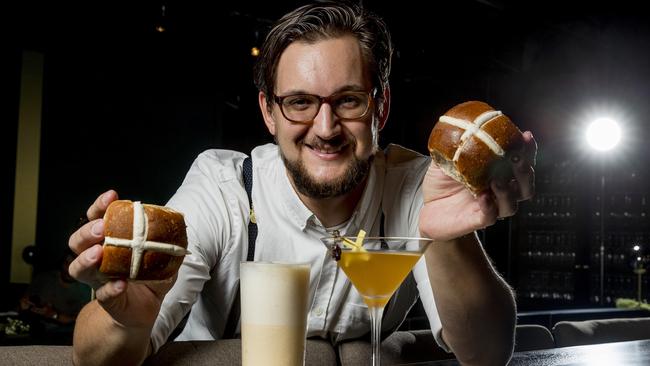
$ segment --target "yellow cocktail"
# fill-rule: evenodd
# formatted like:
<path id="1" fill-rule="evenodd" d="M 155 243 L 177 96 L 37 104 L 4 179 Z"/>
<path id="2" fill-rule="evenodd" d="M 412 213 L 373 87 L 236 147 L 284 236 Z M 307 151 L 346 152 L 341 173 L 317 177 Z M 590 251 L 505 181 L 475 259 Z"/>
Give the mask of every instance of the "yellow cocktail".
<path id="1" fill-rule="evenodd" d="M 380 366 L 380 344 L 381 322 L 384 308 L 392 296 L 421 257 L 432 240 L 424 238 L 390 237 L 342 237 L 337 235 L 321 239 L 353 285 L 361 295 L 368 306 L 371 320 L 372 362 L 373 366 Z"/>
<path id="2" fill-rule="evenodd" d="M 387 304 L 393 294 L 403 281 L 421 256 L 420 252 L 406 252 L 376 251 L 372 250 L 370 251 L 342 251 L 340 260 L 338 263 L 357 290 L 363 297 L 366 304 L 370 307 L 376 306 L 383 307 Z"/>

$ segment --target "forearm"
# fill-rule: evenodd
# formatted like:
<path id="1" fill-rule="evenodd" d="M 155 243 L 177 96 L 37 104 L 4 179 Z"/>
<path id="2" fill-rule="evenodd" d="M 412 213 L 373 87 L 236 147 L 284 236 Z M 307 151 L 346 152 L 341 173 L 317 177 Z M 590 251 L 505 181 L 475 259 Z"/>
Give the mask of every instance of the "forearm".
<path id="1" fill-rule="evenodd" d="M 484 365 L 504 365 L 512 354 L 516 313 L 514 298 L 508 286 L 492 267 L 475 234 L 471 234 L 456 240 L 436 243 L 430 246 L 425 255 L 429 277 L 437 308 L 443 327 L 443 337 L 461 363 L 465 365 L 479 364 Z"/>
<path id="2" fill-rule="evenodd" d="M 95 300 L 85 306 L 78 316 L 74 331 L 73 352 L 73 364 L 78 365 L 140 365 L 149 354 L 151 328 L 126 328 L 115 321 Z"/>

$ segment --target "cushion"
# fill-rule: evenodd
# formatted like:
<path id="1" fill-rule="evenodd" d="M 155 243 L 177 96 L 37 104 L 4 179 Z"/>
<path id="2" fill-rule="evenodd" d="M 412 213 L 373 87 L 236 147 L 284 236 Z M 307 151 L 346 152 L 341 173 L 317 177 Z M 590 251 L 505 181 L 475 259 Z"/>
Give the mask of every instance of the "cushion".
<path id="1" fill-rule="evenodd" d="M 533 350 L 553 348 L 555 344 L 551 331 L 547 328 L 541 325 L 530 324 L 532 325 L 517 325 L 515 331 L 515 352 L 529 351 Z"/>
<path id="2" fill-rule="evenodd" d="M 389 336 L 382 342 L 381 349 L 382 353 L 381 357 L 382 365 L 410 363 L 448 359 L 454 358 L 454 355 L 443 350 L 436 343 L 431 330 L 413 330 L 411 331 L 401 331 L 395 332 Z M 354 340 L 341 343 L 338 347 L 341 366 L 371 365 L 371 345 L 369 339 L 364 340 Z"/>
<path id="3" fill-rule="evenodd" d="M 555 341 L 557 347 L 565 347 L 570 346 L 635 340 L 646 339 L 650 339 L 650 318 L 621 318 L 581 321 L 563 321 L 556 323 L 552 330 Z"/>
<path id="4" fill-rule="evenodd" d="M 162 346 L 157 353 L 148 358 L 144 365 L 201 365 L 220 366 L 241 365 L 241 339 L 225 339 L 217 341 L 191 341 L 171 342 Z M 328 341 L 318 339 L 308 339 L 306 345 L 306 354 L 305 365 L 337 366 L 336 355 L 334 349 Z"/>

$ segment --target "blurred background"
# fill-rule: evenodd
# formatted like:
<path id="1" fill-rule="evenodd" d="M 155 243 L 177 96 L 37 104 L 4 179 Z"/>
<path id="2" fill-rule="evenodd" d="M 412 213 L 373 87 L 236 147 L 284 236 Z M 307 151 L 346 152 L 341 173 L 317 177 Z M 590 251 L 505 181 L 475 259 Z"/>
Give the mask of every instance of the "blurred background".
<path id="1" fill-rule="evenodd" d="M 393 99 L 389 121 L 381 136 L 381 146 L 395 142 L 425 154 L 428 135 L 437 118 L 454 105 L 465 100 L 483 100 L 510 116 L 523 130 L 532 130 L 538 142 L 537 196 L 521 205 L 518 214 L 480 233 L 494 264 L 516 291 L 521 312 L 613 308 L 617 298 L 647 299 L 648 284 L 643 274 L 650 237 L 650 225 L 647 217 L 650 188 L 646 170 L 650 84 L 650 26 L 648 15 L 630 1 L 594 2 L 463 0 L 425 3 L 407 0 L 396 2 L 363 1 L 364 5 L 384 17 L 391 30 L 395 45 L 391 83 Z M 67 3 L 22 1 L 3 6 L 2 89 L 0 149 L 3 173 L 0 177 L 0 288 L 5 294 L 0 312 L 13 312 L 39 273 L 59 273 L 67 257 L 67 238 L 98 194 L 112 187 L 124 198 L 164 204 L 180 184 L 196 155 L 210 147 L 248 152 L 256 145 L 272 141 L 261 120 L 252 75 L 255 47 L 259 47 L 271 22 L 304 1 L 241 1 L 173 1 Z M 605 153 L 597 153 L 586 144 L 587 124 L 599 118 L 616 119 L 622 131 L 619 145 Z"/>

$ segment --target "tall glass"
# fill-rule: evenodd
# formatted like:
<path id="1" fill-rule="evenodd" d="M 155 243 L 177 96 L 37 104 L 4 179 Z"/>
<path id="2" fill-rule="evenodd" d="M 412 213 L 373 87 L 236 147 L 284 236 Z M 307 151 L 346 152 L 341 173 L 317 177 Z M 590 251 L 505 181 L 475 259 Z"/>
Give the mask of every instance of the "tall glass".
<path id="1" fill-rule="evenodd" d="M 241 278 L 241 314 L 242 366 L 304 366 L 310 272 L 310 264 L 297 264 L 262 262 L 242 262 L 240 266 Z"/>
<path id="2" fill-rule="evenodd" d="M 423 254 L 428 246 L 432 241 L 426 238 L 400 237 L 349 237 L 334 236 L 320 239 L 328 248 L 330 253 L 336 260 L 340 267 L 363 298 L 368 307 L 371 321 L 372 365 L 380 366 L 380 341 L 382 317 L 384 308 L 396 290 L 401 284 Z"/>

